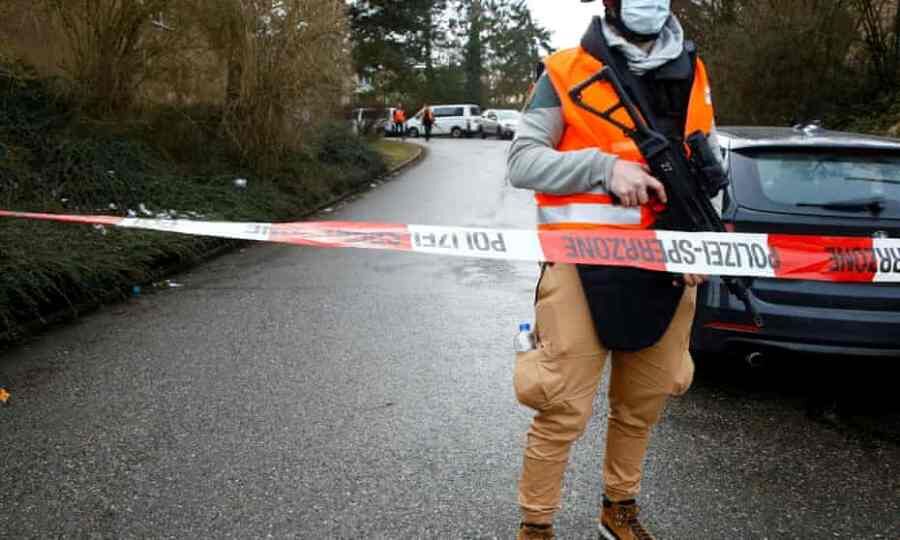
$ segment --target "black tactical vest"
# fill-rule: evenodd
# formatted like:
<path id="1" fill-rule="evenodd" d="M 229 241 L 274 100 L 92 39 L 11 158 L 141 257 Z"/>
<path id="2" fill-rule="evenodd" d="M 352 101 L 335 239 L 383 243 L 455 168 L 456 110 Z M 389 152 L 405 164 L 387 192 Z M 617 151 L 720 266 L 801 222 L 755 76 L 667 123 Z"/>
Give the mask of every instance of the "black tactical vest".
<path id="1" fill-rule="evenodd" d="M 673 285 L 674 275 L 631 268 L 583 265 L 578 265 L 578 270 L 599 339 L 610 350 L 633 351 L 645 349 L 659 341 L 671 323 L 684 291 L 683 287 Z M 610 48 L 604 37 L 601 18 L 596 18 L 582 40 L 582 48 L 604 64 L 614 67 L 630 96 L 648 115 L 652 125 L 669 138 L 679 144 L 683 143 L 688 107 L 694 79 L 696 49 L 689 41 L 682 56 L 639 78 L 627 69 L 627 61 L 622 54 Z"/>

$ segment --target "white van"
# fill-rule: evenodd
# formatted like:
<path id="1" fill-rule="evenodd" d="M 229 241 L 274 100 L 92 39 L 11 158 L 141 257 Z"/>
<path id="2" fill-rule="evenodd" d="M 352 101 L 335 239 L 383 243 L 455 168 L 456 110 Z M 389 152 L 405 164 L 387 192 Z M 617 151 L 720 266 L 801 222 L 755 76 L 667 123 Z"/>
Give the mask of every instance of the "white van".
<path id="1" fill-rule="evenodd" d="M 481 108 L 477 105 L 469 104 L 460 104 L 458 105 L 435 105 L 431 106 L 435 119 L 435 123 L 432 130 L 432 135 L 449 135 L 455 138 L 468 137 L 481 134 L 482 128 Z M 423 136 L 425 131 L 422 121 L 424 110 L 420 110 L 407 122 L 407 134 L 412 137 Z"/>

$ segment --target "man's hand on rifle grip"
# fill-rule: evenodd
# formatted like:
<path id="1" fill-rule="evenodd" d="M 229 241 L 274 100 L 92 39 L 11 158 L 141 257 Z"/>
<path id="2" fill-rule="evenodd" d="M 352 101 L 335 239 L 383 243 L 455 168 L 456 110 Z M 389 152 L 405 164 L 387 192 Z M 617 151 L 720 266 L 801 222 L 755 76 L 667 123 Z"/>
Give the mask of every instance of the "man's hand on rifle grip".
<path id="1" fill-rule="evenodd" d="M 614 165 L 612 177 L 608 183 L 608 191 L 616 197 L 621 205 L 627 207 L 634 207 L 646 204 L 654 199 L 663 204 L 667 203 L 665 188 L 661 182 L 652 176 L 645 165 L 620 159 Z M 672 286 L 679 286 L 696 287 L 704 283 L 709 279 L 705 276 L 692 274 L 685 274 L 682 278 L 674 281 Z"/>
<path id="2" fill-rule="evenodd" d="M 667 201 L 666 189 L 661 182 L 649 174 L 649 170 L 645 165 L 620 159 L 614 164 L 612 176 L 607 184 L 609 192 L 617 198 L 622 206 L 629 207 L 634 207 L 646 204 L 655 198 L 665 205 Z"/>

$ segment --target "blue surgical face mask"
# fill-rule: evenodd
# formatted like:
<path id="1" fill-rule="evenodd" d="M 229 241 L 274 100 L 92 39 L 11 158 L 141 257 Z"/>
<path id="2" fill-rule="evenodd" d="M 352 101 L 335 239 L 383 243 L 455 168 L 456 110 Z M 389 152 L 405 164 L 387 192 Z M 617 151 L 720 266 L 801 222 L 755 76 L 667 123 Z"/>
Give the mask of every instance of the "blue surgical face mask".
<path id="1" fill-rule="evenodd" d="M 671 13 L 671 0 L 622 0 L 621 9 L 621 19 L 626 28 L 635 33 L 646 35 L 655 35 L 661 32 Z"/>

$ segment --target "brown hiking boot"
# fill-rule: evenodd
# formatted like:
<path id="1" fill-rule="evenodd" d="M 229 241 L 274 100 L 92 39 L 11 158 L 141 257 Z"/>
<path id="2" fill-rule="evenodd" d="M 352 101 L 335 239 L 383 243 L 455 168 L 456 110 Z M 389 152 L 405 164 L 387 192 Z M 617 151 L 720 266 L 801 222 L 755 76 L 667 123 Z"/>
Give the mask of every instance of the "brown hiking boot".
<path id="1" fill-rule="evenodd" d="M 556 538 L 552 525 L 533 525 L 522 523 L 517 536 L 517 540 L 555 540 Z"/>
<path id="2" fill-rule="evenodd" d="M 632 501 L 626 501 L 618 503 L 614 503 L 604 499 L 600 528 L 600 539 L 605 540 L 654 540 L 653 536 L 642 526 L 638 519 L 640 508 Z"/>

